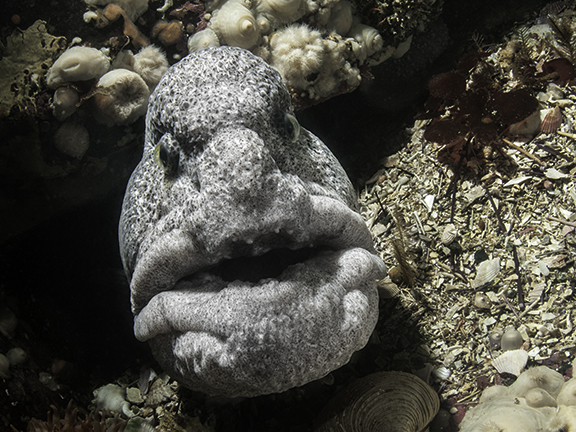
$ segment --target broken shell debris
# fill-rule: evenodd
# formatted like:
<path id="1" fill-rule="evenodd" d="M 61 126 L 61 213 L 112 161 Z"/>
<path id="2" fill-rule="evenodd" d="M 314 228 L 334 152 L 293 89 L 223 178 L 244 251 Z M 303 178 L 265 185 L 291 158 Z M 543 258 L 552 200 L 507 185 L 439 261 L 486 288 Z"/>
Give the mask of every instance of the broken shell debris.
<path id="1" fill-rule="evenodd" d="M 519 376 L 524 369 L 528 360 L 529 356 L 527 352 L 521 349 L 505 351 L 502 355 L 493 360 L 492 364 L 499 373 L 508 373 L 517 376 Z"/>
<path id="2" fill-rule="evenodd" d="M 361 211 L 372 232 L 377 250 L 389 269 L 399 266 L 393 238 L 402 236 L 407 262 L 414 274 L 414 283 L 410 287 L 389 279 L 381 282 L 394 297 L 381 299 L 381 326 L 396 322 L 407 323 L 418 330 L 419 338 L 415 346 L 409 346 L 405 340 L 415 341 L 408 330 L 379 335 L 382 344 L 402 348 L 392 356 L 383 351 L 381 359 L 383 365 L 432 361 L 435 368 L 445 367 L 452 374 L 441 380 L 434 374 L 441 399 L 463 408 L 476 403 L 480 394 L 479 379 L 489 385 L 500 381 L 499 373 L 521 374 L 523 369 L 547 362 L 557 369 L 559 364 L 572 365 L 576 336 L 573 331 L 576 245 L 576 131 L 576 88 L 573 84 L 562 85 L 542 83 L 539 95 L 542 123 L 533 137 L 509 137 L 474 157 L 467 156 L 462 165 L 450 164 L 440 156 L 466 141 L 442 145 L 426 140 L 424 134 L 431 120 L 415 120 L 403 149 L 382 161 L 381 168 L 360 190 Z M 506 90 L 519 85 L 498 59 L 507 45 L 488 47 L 484 60 Z"/>

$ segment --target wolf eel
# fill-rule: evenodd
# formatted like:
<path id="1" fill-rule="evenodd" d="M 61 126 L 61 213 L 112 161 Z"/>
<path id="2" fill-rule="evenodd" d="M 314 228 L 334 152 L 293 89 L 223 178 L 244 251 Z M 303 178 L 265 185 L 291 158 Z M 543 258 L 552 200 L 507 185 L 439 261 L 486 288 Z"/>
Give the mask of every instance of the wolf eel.
<path id="1" fill-rule="evenodd" d="M 192 53 L 170 68 L 149 99 L 143 157 L 129 180 L 123 204 L 119 230 L 120 253 L 130 285 L 135 337 L 148 342 L 157 361 L 170 375 L 192 390 L 231 397 L 260 395 L 282 391 L 318 379 L 348 362 L 352 354 L 366 344 L 379 316 L 376 280 L 385 274 L 384 264 L 374 251 L 371 235 L 357 210 L 356 194 L 342 166 L 321 140 L 297 124 L 293 111 L 290 95 L 278 72 L 247 50 L 225 46 Z"/>

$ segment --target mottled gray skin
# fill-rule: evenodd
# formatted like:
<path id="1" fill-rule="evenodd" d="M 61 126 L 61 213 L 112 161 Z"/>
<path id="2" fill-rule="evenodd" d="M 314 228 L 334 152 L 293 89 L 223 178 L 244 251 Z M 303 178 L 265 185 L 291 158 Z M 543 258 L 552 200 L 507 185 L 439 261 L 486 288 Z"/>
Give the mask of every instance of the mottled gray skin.
<path id="1" fill-rule="evenodd" d="M 259 58 L 237 47 L 209 48 L 185 57 L 166 73 L 149 101 L 144 156 L 132 175 L 125 195 L 119 230 L 121 254 L 130 285 L 136 338 L 149 342 L 157 360 L 169 374 L 193 390 L 232 397 L 257 395 L 283 391 L 322 377 L 349 361 L 351 354 L 365 345 L 377 321 L 378 301 L 375 280 L 384 276 L 384 264 L 373 252 L 371 235 L 355 209 L 355 193 L 341 165 L 317 137 L 302 129 L 299 134 L 285 116 L 292 113 L 290 97 L 278 73 Z M 161 149 L 163 163 L 155 160 L 155 148 Z"/>

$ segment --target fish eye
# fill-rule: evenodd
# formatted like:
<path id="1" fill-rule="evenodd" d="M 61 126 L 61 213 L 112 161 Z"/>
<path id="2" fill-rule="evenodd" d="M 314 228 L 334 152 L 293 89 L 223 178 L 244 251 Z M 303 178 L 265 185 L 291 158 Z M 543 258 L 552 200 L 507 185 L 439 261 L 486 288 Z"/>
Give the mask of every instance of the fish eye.
<path id="1" fill-rule="evenodd" d="M 178 167 L 179 159 L 179 155 L 173 139 L 170 135 L 167 134 L 162 136 L 154 151 L 154 158 L 156 162 L 166 175 L 170 176 L 175 174 Z"/>
<path id="2" fill-rule="evenodd" d="M 292 141 L 296 141 L 298 139 L 300 132 L 300 126 L 295 116 L 289 113 L 286 113 L 284 117 L 284 122 L 290 137 L 291 137 Z"/>

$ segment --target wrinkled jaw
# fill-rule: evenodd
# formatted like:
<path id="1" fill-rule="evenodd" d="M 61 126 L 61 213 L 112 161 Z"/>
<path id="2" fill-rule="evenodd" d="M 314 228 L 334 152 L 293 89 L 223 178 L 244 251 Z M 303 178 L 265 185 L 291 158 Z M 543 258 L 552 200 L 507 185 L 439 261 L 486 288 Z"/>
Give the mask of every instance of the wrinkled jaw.
<path id="1" fill-rule="evenodd" d="M 320 378 L 346 363 L 352 354 L 365 345 L 377 321 L 378 307 L 376 280 L 385 276 L 384 263 L 372 251 L 372 239 L 361 217 L 339 201 L 321 196 L 312 196 L 313 213 L 309 224 L 286 241 L 285 247 L 259 248 L 260 253 L 254 256 L 210 257 L 205 255 L 189 233 L 175 230 L 158 239 L 138 261 L 131 283 L 136 338 L 149 342 L 158 361 L 167 372 L 194 390 L 228 396 L 252 396 L 282 391 Z"/>

